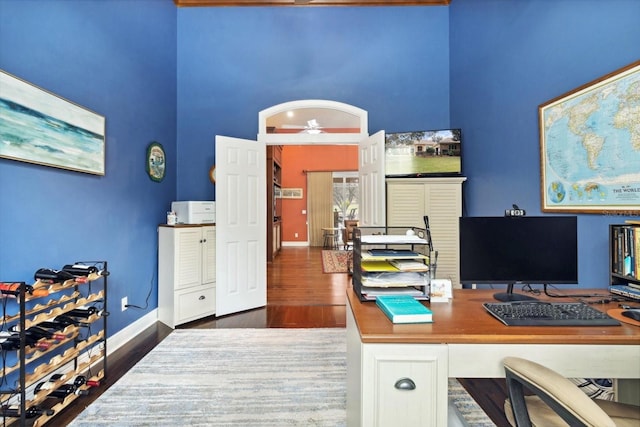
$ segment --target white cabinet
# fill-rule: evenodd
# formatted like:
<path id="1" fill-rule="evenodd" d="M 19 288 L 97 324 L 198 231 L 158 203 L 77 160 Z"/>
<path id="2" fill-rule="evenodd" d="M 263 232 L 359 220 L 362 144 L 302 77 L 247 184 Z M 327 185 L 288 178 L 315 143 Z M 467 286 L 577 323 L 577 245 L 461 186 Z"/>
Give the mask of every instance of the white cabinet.
<path id="1" fill-rule="evenodd" d="M 447 412 L 438 409 L 447 407 L 448 389 L 447 344 L 396 344 L 362 343 L 350 306 L 347 313 L 347 423 L 348 427 L 447 426 Z"/>
<path id="2" fill-rule="evenodd" d="M 177 325 L 215 314 L 216 248 L 216 231 L 215 226 L 186 225 L 170 226 L 161 225 L 159 229 L 158 280 L 159 285 L 158 298 L 158 316 L 160 321 L 173 328 Z"/>
<path id="3" fill-rule="evenodd" d="M 432 178 L 390 178 L 386 180 L 387 196 L 387 226 L 409 226 L 424 227 L 423 217 L 428 215 L 434 248 L 438 253 L 436 279 L 450 279 L 455 287 L 460 287 L 459 274 L 459 218 L 462 214 L 462 183 L 467 179 L 463 177 L 434 177 Z"/>

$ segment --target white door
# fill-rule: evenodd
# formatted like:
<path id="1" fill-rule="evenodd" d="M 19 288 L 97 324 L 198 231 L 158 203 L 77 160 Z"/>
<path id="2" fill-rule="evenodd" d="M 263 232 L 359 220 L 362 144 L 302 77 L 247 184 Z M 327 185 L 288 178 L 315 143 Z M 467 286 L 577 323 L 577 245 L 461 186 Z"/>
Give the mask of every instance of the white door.
<path id="1" fill-rule="evenodd" d="M 216 316 L 220 316 L 259 307 L 266 306 L 266 148 L 265 143 L 221 136 L 215 136 L 216 166 L 216 276 Z"/>
<path id="2" fill-rule="evenodd" d="M 384 155 L 385 131 L 380 131 L 360 142 L 358 159 L 359 163 L 360 214 L 359 216 L 360 226 L 385 226 L 386 222 L 385 207 L 386 207 L 385 196 L 385 159 Z"/>

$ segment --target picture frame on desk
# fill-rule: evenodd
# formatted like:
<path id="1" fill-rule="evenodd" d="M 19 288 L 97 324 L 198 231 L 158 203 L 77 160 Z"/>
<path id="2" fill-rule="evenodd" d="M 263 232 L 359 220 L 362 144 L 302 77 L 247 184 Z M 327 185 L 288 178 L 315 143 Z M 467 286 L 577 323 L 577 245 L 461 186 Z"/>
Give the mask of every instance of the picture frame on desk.
<path id="1" fill-rule="evenodd" d="M 453 297 L 452 284 L 451 280 L 445 279 L 432 279 L 430 282 L 430 294 L 429 299 L 431 303 L 436 302 L 449 302 Z"/>
<path id="2" fill-rule="evenodd" d="M 539 125 L 541 172 L 541 199 L 543 212 L 614 213 L 625 215 L 634 215 L 640 213 L 640 182 L 635 165 L 640 161 L 640 153 L 633 146 L 633 141 L 639 137 L 633 118 L 637 116 L 632 110 L 632 88 L 640 83 L 640 60 L 626 66 L 553 99 L 539 106 Z"/>

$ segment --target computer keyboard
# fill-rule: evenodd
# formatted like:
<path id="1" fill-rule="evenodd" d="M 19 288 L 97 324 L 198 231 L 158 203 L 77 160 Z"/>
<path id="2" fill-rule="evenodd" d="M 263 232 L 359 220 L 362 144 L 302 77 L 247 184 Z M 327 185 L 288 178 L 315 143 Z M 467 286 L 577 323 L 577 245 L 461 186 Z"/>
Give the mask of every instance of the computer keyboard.
<path id="1" fill-rule="evenodd" d="M 511 326 L 616 326 L 621 324 L 606 314 L 582 302 L 574 302 L 570 303 L 534 301 L 514 301 L 501 303 L 484 303 L 483 305 L 488 312 L 506 325 Z"/>

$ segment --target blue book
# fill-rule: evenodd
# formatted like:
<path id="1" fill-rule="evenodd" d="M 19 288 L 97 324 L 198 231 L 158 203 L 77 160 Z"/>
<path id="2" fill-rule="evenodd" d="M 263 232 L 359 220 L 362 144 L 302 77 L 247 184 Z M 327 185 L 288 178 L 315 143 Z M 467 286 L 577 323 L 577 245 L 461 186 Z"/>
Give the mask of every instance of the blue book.
<path id="1" fill-rule="evenodd" d="M 393 323 L 430 323 L 433 321 L 432 316 L 432 312 L 426 307 L 413 297 L 409 295 L 381 295 L 376 297 L 376 303 Z"/>

